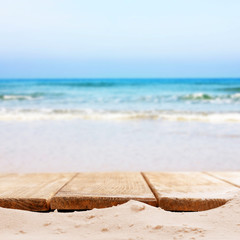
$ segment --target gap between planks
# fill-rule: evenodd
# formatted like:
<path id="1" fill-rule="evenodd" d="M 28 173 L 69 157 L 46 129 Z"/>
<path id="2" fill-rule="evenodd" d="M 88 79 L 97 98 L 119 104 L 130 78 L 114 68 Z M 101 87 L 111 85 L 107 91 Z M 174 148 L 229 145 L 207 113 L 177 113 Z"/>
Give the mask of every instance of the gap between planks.
<path id="1" fill-rule="evenodd" d="M 236 184 L 226 179 L 222 176 L 221 175 L 222 174 L 226 173 L 224 172 L 202 172 L 205 174 L 215 178 L 222 181 L 232 185 L 238 188 L 240 188 L 240 182 L 239 180 L 239 184 Z M 220 174 L 220 175 L 219 177 L 218 174 Z M 227 173 L 229 173 L 228 171 Z M 235 173 L 237 173 L 236 171 Z M 233 172 L 232 173 L 233 175 Z"/>
<path id="2" fill-rule="evenodd" d="M 60 190 L 64 187 L 74 179 L 78 174 L 79 173 L 75 173 L 75 175 L 73 175 L 73 177 L 68 180 L 70 181 L 68 181 L 64 184 L 63 185 L 63 186 L 59 188 L 56 192 L 52 194 L 48 200 L 47 198 L 47 206 L 49 210 L 51 210 L 50 207 L 51 201 L 54 196 L 60 191 L 62 191 Z"/>
<path id="3" fill-rule="evenodd" d="M 10 208 L 17 209 L 35 211 L 49 211 L 50 203 L 51 199 L 59 189 L 76 175 L 76 173 L 29 173 L 27 174 L 3 174 L 0 180 L 0 207 Z"/>

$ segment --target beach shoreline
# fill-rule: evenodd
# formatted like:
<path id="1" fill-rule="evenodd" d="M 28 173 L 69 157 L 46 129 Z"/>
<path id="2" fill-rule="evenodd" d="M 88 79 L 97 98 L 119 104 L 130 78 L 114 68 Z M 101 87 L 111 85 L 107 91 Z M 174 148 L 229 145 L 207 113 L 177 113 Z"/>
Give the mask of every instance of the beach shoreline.
<path id="1" fill-rule="evenodd" d="M 92 121 L 88 120 L 48 121 L 28 121 L 0 122 L 0 161 L 2 168 L 1 172 L 61 172 L 64 168 L 66 172 L 81 171 L 130 171 L 150 171 L 154 170 L 161 171 L 187 171 L 238 170 L 240 162 L 238 157 L 240 154 L 239 146 L 240 132 L 238 124 L 220 124 L 190 122 L 140 121 Z"/>

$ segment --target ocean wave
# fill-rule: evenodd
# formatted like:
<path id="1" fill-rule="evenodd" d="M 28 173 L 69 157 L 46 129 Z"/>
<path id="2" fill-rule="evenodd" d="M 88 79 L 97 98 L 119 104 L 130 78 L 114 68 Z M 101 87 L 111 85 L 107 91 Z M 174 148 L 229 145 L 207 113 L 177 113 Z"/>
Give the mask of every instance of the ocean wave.
<path id="1" fill-rule="evenodd" d="M 61 92 L 46 92 L 48 93 L 42 92 L 32 92 L 34 93 L 18 94 L 0 94 L 0 100 L 4 101 L 5 99 L 6 101 L 13 100 L 17 100 L 21 101 L 23 100 L 27 100 L 44 99 L 42 98 L 48 99 L 53 97 L 57 99 L 58 98 L 60 98 L 65 94 Z"/>
<path id="2" fill-rule="evenodd" d="M 34 94 L 26 95 L 22 95 L 8 94 L 0 95 L 0 100 L 8 100 L 6 101 L 13 100 L 31 100 L 39 98 L 43 96 L 45 94 L 37 93 L 32 93 Z"/>
<path id="3" fill-rule="evenodd" d="M 205 93 L 195 93 L 191 94 L 179 95 L 175 94 L 169 95 L 164 94 L 160 95 L 150 95 L 134 96 L 113 97 L 115 96 L 108 97 L 85 99 L 85 100 L 93 103 L 97 103 L 101 102 L 108 103 L 114 102 L 119 103 L 162 103 L 169 102 L 173 103 L 178 102 L 201 103 L 210 103 L 217 104 L 226 103 L 228 104 L 240 102 L 240 93 L 237 93 L 229 95 L 213 95 Z"/>
<path id="4" fill-rule="evenodd" d="M 33 97 L 29 96 L 14 95 L 3 95 L 5 96 L 1 96 L 0 99 L 5 100 L 30 100 L 35 99 Z"/>
<path id="5" fill-rule="evenodd" d="M 44 101 L 53 100 L 53 104 L 60 102 L 74 102 L 78 104 L 85 103 L 90 103 L 88 104 L 97 103 L 101 103 L 108 104 L 115 103 L 119 104 L 124 103 L 146 103 L 150 104 L 165 103 L 185 102 L 192 103 L 202 103 L 223 104 L 240 103 L 240 93 L 227 94 L 217 95 L 206 93 L 200 93 L 180 94 L 171 94 L 173 95 L 165 94 L 157 94 L 129 95 L 125 94 L 116 96 L 114 95 L 90 96 L 88 95 L 85 96 L 80 94 L 74 93 L 73 95 L 62 92 L 49 92 L 45 93 L 37 92 L 36 93 L 24 94 L 0 94 L 0 101 L 30 101 L 34 100 L 39 99 L 44 102 Z"/>
<path id="6" fill-rule="evenodd" d="M 231 92 L 240 92 L 240 87 L 229 87 L 227 88 L 219 89 L 220 91 Z"/>
<path id="7" fill-rule="evenodd" d="M 181 96 L 178 97 L 179 100 L 185 101 L 189 101 L 196 102 L 196 101 L 201 102 L 218 103 L 225 103 L 240 102 L 240 93 L 236 93 L 228 95 L 212 95 L 205 93 L 196 93 L 192 94 L 189 94 Z"/>
<path id="8" fill-rule="evenodd" d="M 193 94 L 189 94 L 182 96 L 179 97 L 180 100 L 210 100 L 214 99 L 214 96 L 208 95 L 210 94 L 200 93 L 195 93 Z"/>
<path id="9" fill-rule="evenodd" d="M 174 103 L 179 102 L 200 103 L 210 103 L 217 104 L 226 103 L 228 104 L 240 102 L 240 93 L 237 93 L 229 95 L 212 95 L 204 93 L 193 93 L 195 94 L 175 95 L 168 95 L 164 94 L 160 95 L 151 95 L 133 96 L 135 95 L 129 96 L 120 96 L 116 97 L 114 96 L 92 97 L 91 99 L 83 98 L 78 98 L 77 101 L 93 103 L 106 103 L 104 104 L 113 103 L 119 103 L 117 104 L 126 103 L 149 103 L 147 104 L 155 103 L 153 104 L 160 103 Z"/>
<path id="10" fill-rule="evenodd" d="M 10 110 L 2 109 L 0 111 L 0 121 L 24 121 L 47 120 L 70 120 L 74 119 L 95 120 L 115 120 L 119 121 L 124 120 L 155 120 L 170 121 L 205 122 L 220 123 L 231 122 L 240 123 L 240 112 L 217 113 L 199 112 L 186 112 L 164 111 L 102 111 L 90 110 L 92 109 L 84 110 L 56 109 L 40 109 L 36 110 L 32 109 Z"/>

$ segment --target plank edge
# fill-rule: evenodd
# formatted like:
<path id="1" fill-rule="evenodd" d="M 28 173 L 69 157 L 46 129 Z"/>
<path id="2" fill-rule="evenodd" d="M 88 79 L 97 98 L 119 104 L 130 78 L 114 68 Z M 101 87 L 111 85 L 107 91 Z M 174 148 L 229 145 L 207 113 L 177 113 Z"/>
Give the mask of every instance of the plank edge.
<path id="1" fill-rule="evenodd" d="M 165 210 L 170 211 L 189 211 L 193 212 L 202 211 L 213 209 L 221 206 L 227 203 L 230 199 L 216 198 L 211 199 L 191 198 L 176 198 L 164 197 L 160 197 L 158 201 L 159 207 Z"/>
<path id="2" fill-rule="evenodd" d="M 48 211 L 50 210 L 50 206 L 45 198 L 1 198 L 0 201 L 0 207 L 14 209 L 22 210 L 35 211 Z"/>
<path id="3" fill-rule="evenodd" d="M 50 208 L 52 210 L 56 209 L 63 210 L 80 210 L 98 208 L 103 208 L 115 206 L 125 203 L 131 200 L 139 201 L 150 205 L 156 207 L 157 205 L 157 200 L 154 198 L 125 197 L 117 197 L 103 196 L 99 197 L 95 196 L 95 197 L 90 196 L 72 197 L 60 197 L 57 196 L 51 199 Z"/>

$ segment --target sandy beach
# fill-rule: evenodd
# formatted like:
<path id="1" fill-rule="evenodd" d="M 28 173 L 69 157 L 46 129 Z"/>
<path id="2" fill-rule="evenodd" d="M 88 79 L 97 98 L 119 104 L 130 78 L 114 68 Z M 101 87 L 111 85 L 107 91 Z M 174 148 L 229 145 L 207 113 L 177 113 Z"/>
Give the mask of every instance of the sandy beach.
<path id="1" fill-rule="evenodd" d="M 0 235 L 2 239 L 16 239 L 20 240 L 33 239 L 82 239 L 86 240 L 90 239 L 107 240 L 123 240 L 146 239 L 150 240 L 165 239 L 213 239 L 239 239 L 240 233 L 240 191 L 233 199 L 222 206 L 214 209 L 200 212 L 170 212 L 135 201 L 129 201 L 128 203 L 109 208 L 101 209 L 95 209 L 88 211 L 65 213 L 67 212 L 60 212 L 40 213 L 0 208 Z"/>

